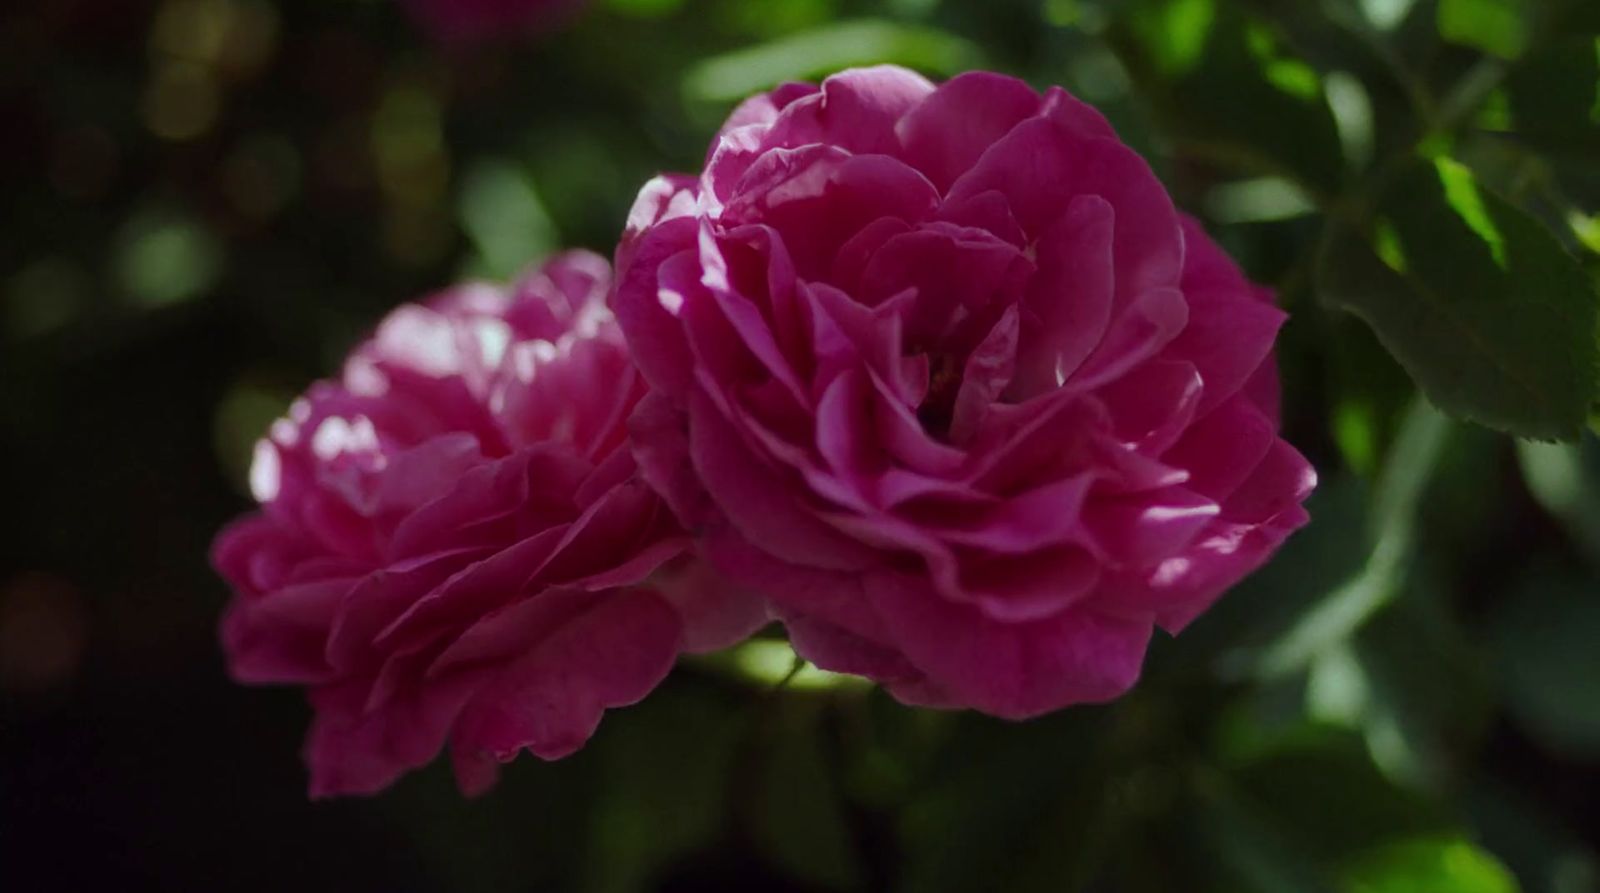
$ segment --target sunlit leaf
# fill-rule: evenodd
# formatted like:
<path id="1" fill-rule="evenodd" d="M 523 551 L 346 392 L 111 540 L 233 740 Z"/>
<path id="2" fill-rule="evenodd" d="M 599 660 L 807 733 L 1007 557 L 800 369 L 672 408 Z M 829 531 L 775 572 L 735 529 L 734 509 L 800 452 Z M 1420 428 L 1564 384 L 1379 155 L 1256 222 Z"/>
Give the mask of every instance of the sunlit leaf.
<path id="1" fill-rule="evenodd" d="M 1467 840 L 1445 836 L 1407 840 L 1387 844 L 1355 860 L 1347 871 L 1342 889 L 1346 893 L 1417 893 L 1421 891 L 1449 891 L 1453 893 L 1520 893 L 1520 888 L 1508 871 L 1492 856 Z"/>
<path id="2" fill-rule="evenodd" d="M 893 63 L 945 76 L 982 65 L 978 47 L 961 38 L 933 28 L 875 20 L 855 20 L 826 25 L 764 44 L 702 60 L 685 75 L 682 88 L 692 99 L 721 102 L 737 99 L 785 81 L 816 78 L 853 65 Z"/>
<path id="3" fill-rule="evenodd" d="M 1124 5 L 1111 33 L 1113 44 L 1182 152 L 1251 173 L 1292 176 L 1300 189 L 1323 197 L 1337 192 L 1345 171 L 1339 133 L 1317 72 L 1263 24 L 1245 15 L 1235 4 L 1215 4 L 1210 0 L 1140 0 Z"/>
<path id="4" fill-rule="evenodd" d="M 1382 199 L 1379 211 L 1391 244 L 1369 241 L 1348 225 L 1333 224 L 1319 263 L 1318 280 L 1324 302 L 1350 311 L 1365 320 L 1436 405 L 1452 414 L 1524 436 L 1548 439 L 1576 438 L 1596 393 L 1596 294 L 1591 280 L 1543 226 L 1491 193 L 1471 185 L 1468 171 L 1443 159 L 1437 164 L 1413 164 Z"/>
<path id="5" fill-rule="evenodd" d="M 1190 70 L 1199 62 L 1206 47 L 1216 15 L 1214 0 L 1160 0 L 1138 4 L 1130 14 L 1129 20 L 1149 52 L 1159 70 L 1170 76 L 1182 75 Z"/>
<path id="6" fill-rule="evenodd" d="M 510 162 L 487 160 L 478 163 L 468 171 L 459 199 L 459 212 L 463 226 L 477 249 L 480 275 L 499 280 L 509 278 L 527 265 L 552 251 L 559 243 L 559 237 L 529 178 L 523 170 Z"/>
<path id="7" fill-rule="evenodd" d="M 1440 0 L 1437 13 L 1437 25 L 1440 36 L 1445 40 L 1474 47 L 1488 53 L 1510 59 L 1520 56 L 1526 48 L 1531 35 L 1532 24 L 1527 0 Z"/>
<path id="8" fill-rule="evenodd" d="M 800 659 L 786 641 L 775 639 L 751 639 L 732 649 L 726 656 L 739 675 L 760 687 L 780 686 L 796 690 L 820 690 L 866 686 L 869 682 L 861 677 L 830 672 Z"/>

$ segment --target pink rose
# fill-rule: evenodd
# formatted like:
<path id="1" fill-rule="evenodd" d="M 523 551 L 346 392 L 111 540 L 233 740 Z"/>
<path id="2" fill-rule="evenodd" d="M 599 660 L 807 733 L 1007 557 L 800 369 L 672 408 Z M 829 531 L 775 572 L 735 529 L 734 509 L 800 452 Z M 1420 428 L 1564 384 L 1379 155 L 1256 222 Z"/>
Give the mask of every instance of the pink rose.
<path id="1" fill-rule="evenodd" d="M 473 43 L 535 33 L 552 26 L 573 14 L 583 0 L 406 0 L 414 17 L 439 40 L 449 43 Z"/>
<path id="2" fill-rule="evenodd" d="M 1042 96 L 1016 79 L 976 71 L 937 86 L 902 68 L 844 71 L 818 86 L 790 84 L 741 104 L 718 135 L 699 178 L 665 177 L 646 185 L 628 221 L 613 303 L 638 365 L 655 390 L 634 418 L 635 453 L 646 476 L 700 535 L 705 553 L 726 573 L 764 591 L 786 623 L 797 651 L 824 668 L 878 678 L 903 700 L 1019 717 L 1119 695 L 1136 681 L 1153 626 L 1178 631 L 1301 526 L 1315 473 L 1278 435 L 1278 379 L 1270 352 L 1284 316 L 1191 221 L 1180 216 L 1152 172 L 1095 110 L 1055 87 Z"/>
<path id="3" fill-rule="evenodd" d="M 226 529 L 215 542 L 213 562 L 237 592 L 221 626 L 232 674 L 243 682 L 307 685 L 315 715 L 305 748 L 314 796 L 373 792 L 432 759 L 448 741 L 462 790 L 477 793 L 493 783 L 498 765 L 523 749 L 550 760 L 582 747 L 606 708 L 636 702 L 664 678 L 680 650 L 720 647 L 761 622 L 763 611 L 724 586 L 705 586 L 705 570 L 687 558 L 688 539 L 638 475 L 625 441 L 625 420 L 646 389 L 603 302 L 611 274 L 602 257 L 574 251 L 508 290 L 472 284 L 394 311 L 350 357 L 339 380 L 315 383 L 258 445 L 250 484 L 263 509 Z"/>

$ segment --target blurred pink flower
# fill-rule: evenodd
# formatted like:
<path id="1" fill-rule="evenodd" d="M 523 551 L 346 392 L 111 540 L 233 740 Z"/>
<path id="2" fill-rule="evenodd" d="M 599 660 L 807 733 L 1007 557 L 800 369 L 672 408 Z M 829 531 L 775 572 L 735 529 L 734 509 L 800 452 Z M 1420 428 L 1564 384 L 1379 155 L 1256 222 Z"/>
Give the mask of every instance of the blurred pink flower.
<path id="1" fill-rule="evenodd" d="M 584 0 L 405 0 L 417 21 L 442 41 L 449 43 L 472 43 L 530 34 L 555 26 L 575 13 Z"/>
<path id="2" fill-rule="evenodd" d="M 633 419 L 640 468 L 702 539 L 703 550 L 722 571 L 765 592 L 785 621 L 797 651 L 824 668 L 876 677 L 902 700 L 1019 717 L 1119 695 L 1135 682 L 1154 626 L 1178 631 L 1302 526 L 1315 472 L 1278 434 L 1278 381 L 1271 350 L 1284 316 L 1172 202 L 1145 162 L 1120 141 L 1100 113 L 1056 87 L 1041 95 L 1012 77 L 974 71 L 937 87 L 908 70 L 883 67 L 846 71 L 817 86 L 792 83 L 740 105 L 714 142 L 700 177 L 660 177 L 641 191 L 620 249 L 615 308 L 639 367 L 655 389 Z"/>
<path id="3" fill-rule="evenodd" d="M 549 760 L 582 747 L 606 708 L 636 702 L 664 678 L 680 650 L 721 647 L 763 621 L 763 610 L 724 585 L 706 584 L 706 570 L 687 557 L 688 540 L 650 488 L 639 479 L 625 441 L 625 420 L 645 390 L 603 300 L 611 277 L 604 258 L 574 251 L 510 288 L 470 284 L 394 311 L 350 357 L 340 379 L 314 384 L 258 445 L 250 482 L 262 510 L 231 525 L 215 541 L 213 562 L 237 593 L 222 623 L 222 640 L 234 676 L 242 682 L 304 684 L 316 714 L 305 747 L 313 796 L 374 792 L 434 758 L 448 741 L 462 790 L 476 793 L 493 783 L 498 765 L 524 749 Z"/>

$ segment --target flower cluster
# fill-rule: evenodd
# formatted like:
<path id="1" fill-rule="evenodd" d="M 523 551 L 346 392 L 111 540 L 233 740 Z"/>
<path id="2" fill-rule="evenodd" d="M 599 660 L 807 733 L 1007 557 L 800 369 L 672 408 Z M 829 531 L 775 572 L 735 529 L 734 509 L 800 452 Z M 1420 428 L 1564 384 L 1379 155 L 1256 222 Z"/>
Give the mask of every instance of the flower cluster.
<path id="1" fill-rule="evenodd" d="M 352 356 L 340 381 L 314 385 L 260 445 L 252 482 L 263 509 L 219 537 L 215 563 L 239 593 L 223 624 L 224 644 L 240 680 L 306 684 L 316 715 L 307 745 L 314 793 L 373 792 L 449 745 L 463 790 L 478 791 L 521 749 L 552 759 L 582 746 L 606 708 L 634 702 L 662 680 L 679 652 L 724 646 L 777 618 L 798 653 L 824 668 L 874 678 L 903 702 L 1021 717 L 1118 696 L 1134 684 L 1155 627 L 1176 633 L 1304 523 L 1315 472 L 1279 435 L 1278 381 L 1271 350 L 1284 315 L 1170 199 L 1157 178 L 1096 111 L 1057 88 L 1042 94 L 1012 78 L 978 71 L 937 86 L 902 68 L 846 70 L 819 85 L 790 84 L 741 104 L 715 139 L 699 176 L 662 176 L 643 188 L 616 253 L 616 283 L 594 255 L 566 254 L 508 292 L 472 285 L 394 312 Z"/>

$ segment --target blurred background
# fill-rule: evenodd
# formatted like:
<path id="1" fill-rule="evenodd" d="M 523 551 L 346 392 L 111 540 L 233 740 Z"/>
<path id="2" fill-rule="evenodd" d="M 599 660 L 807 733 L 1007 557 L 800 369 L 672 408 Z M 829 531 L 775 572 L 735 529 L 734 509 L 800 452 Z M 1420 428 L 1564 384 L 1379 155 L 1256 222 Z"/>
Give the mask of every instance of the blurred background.
<path id="1" fill-rule="evenodd" d="M 603 0 L 475 42 L 389 0 L 53 0 L 0 11 L 0 204 L 0 527 L 0 889 L 452 891 L 1329 891 L 1333 893 L 1591 893 L 1600 878 L 1600 445 L 1522 442 L 1436 414 L 1360 320 L 1328 307 L 1316 258 L 1345 210 L 1383 205 L 1385 176 L 1418 156 L 1506 201 L 1594 283 L 1600 236 L 1600 7 L 1588 0 Z M 692 169 L 733 101 L 778 82 L 883 60 L 940 76 L 981 66 L 1068 88 L 1102 108 L 1175 194 L 1293 314 L 1282 343 L 1288 435 L 1323 472 L 1310 527 L 1181 639 L 1157 641 L 1141 687 L 1115 705 L 1074 709 L 1025 724 L 903 708 L 869 687 L 794 664 L 778 638 L 681 667 L 656 696 L 609 717 L 588 749 L 556 765 L 520 759 L 488 797 L 462 802 L 442 766 L 408 778 L 377 799 L 308 803 L 297 747 L 309 713 L 299 692 L 231 686 L 213 634 L 227 592 L 205 563 L 211 534 L 248 505 L 244 478 L 252 440 L 388 308 L 465 276 L 506 277 L 562 244 L 610 251 L 636 187 L 659 169 Z M 1403 233 L 1408 256 L 1456 257 L 1460 227 Z"/>

